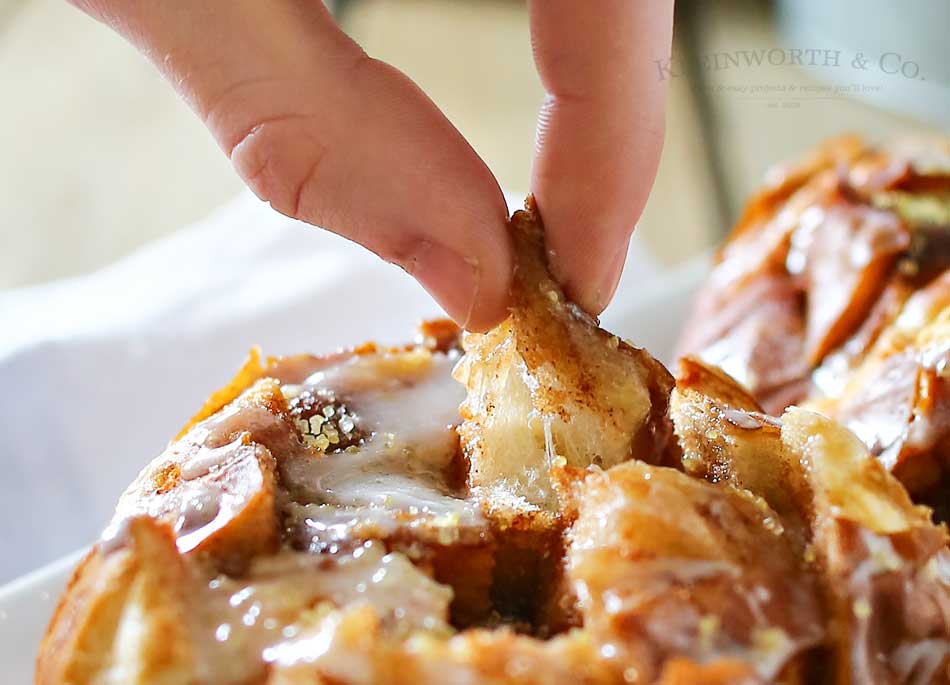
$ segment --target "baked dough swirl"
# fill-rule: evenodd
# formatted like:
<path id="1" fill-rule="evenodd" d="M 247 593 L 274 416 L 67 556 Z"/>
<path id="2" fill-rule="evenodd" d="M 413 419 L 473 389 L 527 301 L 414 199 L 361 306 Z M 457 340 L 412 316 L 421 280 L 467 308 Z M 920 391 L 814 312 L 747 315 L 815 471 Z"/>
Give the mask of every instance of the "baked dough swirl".
<path id="1" fill-rule="evenodd" d="M 685 357 L 676 380 L 650 354 L 602 330 L 567 300 L 546 269 L 540 218 L 531 200 L 510 222 L 517 258 L 510 318 L 485 335 L 460 334 L 447 322 L 426 323 L 415 343 L 394 349 L 368 345 L 330 355 L 262 359 L 256 351 L 236 376 L 140 475 L 121 498 L 112 523 L 75 572 L 40 648 L 37 685 L 274 685 L 547 684 L 944 683 L 950 649 L 950 571 L 946 532 L 853 433 L 818 413 L 792 407 L 778 418 L 764 414 L 753 393 L 699 358 Z"/>

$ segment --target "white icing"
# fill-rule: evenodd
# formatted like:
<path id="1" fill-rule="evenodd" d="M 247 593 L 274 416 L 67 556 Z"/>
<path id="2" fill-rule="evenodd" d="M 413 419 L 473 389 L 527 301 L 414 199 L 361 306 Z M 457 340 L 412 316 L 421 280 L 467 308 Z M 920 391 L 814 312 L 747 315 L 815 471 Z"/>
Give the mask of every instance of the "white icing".
<path id="1" fill-rule="evenodd" d="M 906 683 L 913 685 L 928 685 L 933 682 L 938 670 L 944 662 L 950 649 L 946 640 L 934 638 L 917 641 L 902 642 L 894 651 L 890 660 L 897 675 L 897 682 Z"/>
<path id="2" fill-rule="evenodd" d="M 180 540 L 184 536 L 199 531 L 216 519 L 221 509 L 221 497 L 219 491 L 199 484 L 194 484 L 188 497 L 184 498 L 182 507 L 174 529 Z"/>
<path id="3" fill-rule="evenodd" d="M 196 483 L 188 488 L 183 498 L 183 504 L 174 524 L 177 549 L 182 553 L 187 553 L 193 550 L 212 535 L 230 524 L 246 503 L 243 493 L 231 493 Z"/>
<path id="4" fill-rule="evenodd" d="M 222 466 L 229 458 L 233 457 L 235 448 L 242 441 L 237 441 L 213 448 L 202 445 L 194 455 L 181 464 L 181 477 L 186 480 L 191 480 L 201 477 Z"/>
<path id="5" fill-rule="evenodd" d="M 293 639 L 313 618 L 307 614 L 324 601 L 337 607 L 368 604 L 382 620 L 384 628 L 396 635 L 415 630 L 448 631 L 448 607 L 453 595 L 451 589 L 435 582 L 415 567 L 402 553 L 387 553 L 381 542 L 368 542 L 346 555 L 315 555 L 286 552 L 256 559 L 244 579 L 219 577 L 204 582 L 201 591 L 203 601 L 196 605 L 194 617 L 201 670 L 214 682 L 243 682 L 262 661 L 293 661 L 299 656 L 309 657 L 313 653 Z"/>
<path id="6" fill-rule="evenodd" d="M 767 425 L 775 427 L 781 427 L 780 421 L 770 416 L 757 412 L 750 412 L 728 408 L 723 411 L 723 417 L 732 424 L 740 429 L 749 430 L 757 430 L 762 428 Z"/>
<path id="7" fill-rule="evenodd" d="M 464 389 L 449 375 L 455 359 L 446 355 L 425 353 L 414 364 L 395 368 L 379 355 L 356 357 L 342 364 L 316 373 L 304 383 L 313 391 L 328 391 L 344 400 L 358 417 L 358 429 L 365 436 L 363 444 L 349 450 L 330 453 L 316 458 L 309 456 L 296 458 L 283 465 L 284 478 L 292 491 L 309 499 L 311 503 L 346 508 L 343 512 L 327 507 L 314 507 L 310 520 L 316 528 L 324 528 L 334 537 L 333 529 L 342 531 L 347 519 L 370 519 L 382 525 L 392 520 L 392 512 L 450 518 L 462 525 L 473 525 L 481 520 L 479 508 L 446 485 L 446 474 L 457 454 L 458 407 L 464 396 Z"/>

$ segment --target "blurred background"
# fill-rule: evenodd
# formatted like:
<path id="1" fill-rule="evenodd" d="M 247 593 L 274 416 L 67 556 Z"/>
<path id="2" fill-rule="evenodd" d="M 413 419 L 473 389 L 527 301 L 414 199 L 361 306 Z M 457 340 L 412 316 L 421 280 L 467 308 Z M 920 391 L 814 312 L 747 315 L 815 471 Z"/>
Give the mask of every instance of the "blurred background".
<path id="1" fill-rule="evenodd" d="M 903 133 L 938 133 L 947 128 L 947 55 L 942 34 L 950 20 L 944 0 L 899 3 L 895 0 L 786 1 L 738 0 L 711 2 L 679 0 L 673 62 L 658 66 L 658 77 L 671 80 L 667 140 L 659 176 L 639 232 L 640 240 L 666 265 L 708 250 L 722 235 L 770 163 L 795 154 L 823 137 L 851 129 L 877 140 Z M 243 186 L 204 129 L 146 61 L 120 39 L 61 0 L 0 0 L 0 151 L 0 289 L 14 288 L 91 271 L 166 233 L 202 217 L 240 191 Z M 526 190 L 537 110 L 542 96 L 530 53 L 525 4 L 518 0 L 347 0 L 334 6 L 343 27 L 373 55 L 401 67 L 424 88 L 485 159 L 506 190 L 520 194 Z"/>

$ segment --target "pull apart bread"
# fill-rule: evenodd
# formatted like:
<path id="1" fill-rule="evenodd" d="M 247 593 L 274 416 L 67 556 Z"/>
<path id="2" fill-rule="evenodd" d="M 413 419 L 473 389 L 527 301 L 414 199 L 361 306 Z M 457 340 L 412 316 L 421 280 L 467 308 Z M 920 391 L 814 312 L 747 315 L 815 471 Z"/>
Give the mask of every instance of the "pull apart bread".
<path id="1" fill-rule="evenodd" d="M 122 495 L 113 522 L 74 574 L 40 648 L 37 685 L 450 685 L 635 684 L 690 685 L 947 683 L 950 646 L 950 565 L 946 532 L 853 433 L 818 413 L 792 407 L 780 419 L 765 414 L 751 391 L 697 357 L 682 360 L 677 381 L 649 354 L 598 328 L 597 322 L 568 302 L 547 271 L 540 218 L 531 201 L 509 223 L 517 258 L 510 317 L 490 333 L 461 335 L 448 323 L 425 324 L 416 343 L 395 349 L 367 345 L 326 357 L 305 356 L 261 360 L 257 353 Z"/>
<path id="2" fill-rule="evenodd" d="M 719 252 L 711 274 L 701 290 L 680 349 L 724 370 L 745 386 L 770 413 L 779 413 L 791 403 L 803 404 L 836 419 L 857 434 L 874 456 L 914 494 L 945 510 L 946 488 L 943 477 L 950 459 L 950 145 L 945 141 L 907 141 L 872 149 L 852 136 L 829 141 L 803 158 L 774 168 Z"/>

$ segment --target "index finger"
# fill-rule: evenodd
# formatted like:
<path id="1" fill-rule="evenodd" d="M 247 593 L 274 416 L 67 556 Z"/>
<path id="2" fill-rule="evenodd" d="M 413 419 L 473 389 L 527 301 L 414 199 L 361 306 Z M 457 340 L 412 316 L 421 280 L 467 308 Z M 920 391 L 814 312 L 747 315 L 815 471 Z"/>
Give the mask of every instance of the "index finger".
<path id="1" fill-rule="evenodd" d="M 161 69 L 201 117 L 251 189 L 280 212 L 333 231 L 359 243 L 410 272 L 462 326 L 483 331 L 506 316 L 511 264 L 504 197 L 489 169 L 438 108 L 402 72 L 369 57 L 339 29 L 322 1 L 312 0 L 192 0 L 185 2 L 154 2 L 150 0 L 72 0 L 82 8 L 113 26 L 136 44 Z"/>
<path id="2" fill-rule="evenodd" d="M 673 0 L 602 0 L 594 3 L 571 0 L 528 0 L 535 61 L 547 95 L 539 117 L 536 154 L 532 171 L 531 188 L 544 221 L 551 266 L 571 297 L 590 313 L 600 313 L 612 296 L 624 264 L 628 242 L 652 186 L 662 148 L 665 112 L 666 82 L 658 75 L 657 62 L 669 59 L 672 38 Z"/>

